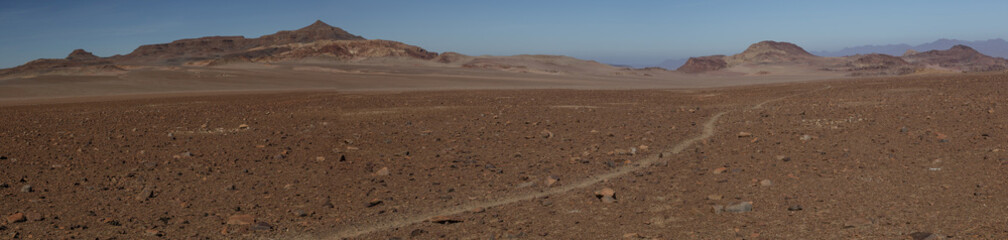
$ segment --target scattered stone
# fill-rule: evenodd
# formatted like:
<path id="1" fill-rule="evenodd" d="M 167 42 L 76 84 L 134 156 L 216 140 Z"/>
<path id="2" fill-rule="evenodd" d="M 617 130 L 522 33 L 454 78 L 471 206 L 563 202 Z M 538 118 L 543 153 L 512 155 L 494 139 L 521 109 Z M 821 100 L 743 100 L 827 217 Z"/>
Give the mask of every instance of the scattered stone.
<path id="1" fill-rule="evenodd" d="M 135 200 L 140 201 L 144 201 L 153 196 L 153 190 L 151 186 L 146 186 L 135 196 Z"/>
<path id="2" fill-rule="evenodd" d="M 44 216 L 42 214 L 35 212 L 27 212 L 29 213 L 25 213 L 26 219 L 30 221 L 39 221 L 44 220 Z"/>
<path id="3" fill-rule="evenodd" d="M 318 162 L 322 162 L 325 161 L 325 157 L 321 156 L 318 156 L 314 159 Z"/>
<path id="4" fill-rule="evenodd" d="M 808 141 L 813 139 L 813 137 L 809 135 L 805 134 L 800 137 L 800 140 L 804 141 Z"/>
<path id="5" fill-rule="evenodd" d="M 162 237 L 163 236 L 163 232 L 153 229 L 148 229 L 144 231 L 144 234 L 148 236 Z"/>
<path id="6" fill-rule="evenodd" d="M 416 238 L 426 233 L 427 233 L 427 231 L 422 229 L 416 229 L 410 232 L 410 237 L 412 238 Z"/>
<path id="7" fill-rule="evenodd" d="M 25 184 L 27 185 L 22 186 L 20 190 L 21 192 L 26 193 L 32 192 L 34 191 L 32 185 L 29 184 Z"/>
<path id="8" fill-rule="evenodd" d="M 238 127 L 238 129 L 242 130 L 246 130 L 250 128 L 249 125 L 245 124 L 240 124 Z"/>
<path id="9" fill-rule="evenodd" d="M 867 226 L 873 224 L 872 221 L 869 220 L 865 218 L 855 218 L 857 219 L 852 219 L 845 222 L 843 228 L 854 228 L 858 227 Z"/>
<path id="10" fill-rule="evenodd" d="M 551 138 L 555 135 L 550 131 L 545 129 L 541 131 L 540 134 L 541 137 L 544 138 L 549 139 L 547 138 Z"/>
<path id="11" fill-rule="evenodd" d="M 738 135 L 739 138 L 751 137 L 753 134 L 749 132 L 739 132 Z"/>
<path id="12" fill-rule="evenodd" d="M 803 210 L 803 207 L 800 205 L 795 205 L 788 207 L 787 210 L 790 211 L 799 211 Z"/>
<path id="13" fill-rule="evenodd" d="M 624 234 L 623 237 L 625 239 L 648 239 L 637 233 L 626 233 L 628 234 Z"/>
<path id="14" fill-rule="evenodd" d="M 764 187 L 767 187 L 772 186 L 772 181 L 768 179 L 763 179 L 765 180 L 760 181 L 760 185 Z"/>
<path id="15" fill-rule="evenodd" d="M 251 215 L 245 214 L 241 214 L 239 215 L 233 215 L 229 217 L 228 218 L 226 222 L 227 225 L 248 225 L 254 223 L 255 218 Z"/>
<path id="16" fill-rule="evenodd" d="M 296 209 L 292 211 L 293 214 L 298 217 L 304 217 L 308 216 L 308 213 L 303 210 L 299 209 Z"/>
<path id="17" fill-rule="evenodd" d="M 779 161 L 788 162 L 792 159 L 791 158 L 785 155 L 778 155 L 774 157 Z"/>
<path id="18" fill-rule="evenodd" d="M 900 130 L 900 132 L 905 133 L 906 133 L 910 130 L 908 128 L 904 126 L 904 128 L 903 126 Z"/>
<path id="19" fill-rule="evenodd" d="M 375 198 L 377 199 L 371 199 L 373 200 L 369 201 L 367 207 L 374 207 L 383 204 L 383 201 L 379 199 Z"/>
<path id="20" fill-rule="evenodd" d="M 716 206 L 712 206 L 712 212 L 716 213 L 717 214 L 724 212 L 724 208 L 726 208 L 722 205 L 714 205 Z"/>
<path id="21" fill-rule="evenodd" d="M 10 185 L 6 183 L 0 183 L 0 189 L 5 189 L 10 187 Z"/>
<path id="22" fill-rule="evenodd" d="M 327 200 L 322 206 L 328 208 L 334 208 L 334 204 Z"/>
<path id="23" fill-rule="evenodd" d="M 225 190 L 233 191 L 237 189 L 235 184 L 228 184 L 225 188 Z"/>
<path id="24" fill-rule="evenodd" d="M 596 191 L 595 192 L 595 196 L 600 199 L 603 203 L 612 203 L 616 202 L 616 200 L 614 196 L 615 192 L 616 191 L 612 189 L 607 187 Z"/>
<path id="25" fill-rule="evenodd" d="M 248 229 L 255 231 L 267 231 L 272 230 L 273 226 L 265 222 L 258 222 L 254 224 Z"/>
<path id="26" fill-rule="evenodd" d="M 533 186 L 536 183 L 533 181 L 530 181 L 526 182 L 520 183 L 516 185 L 516 188 L 525 188 Z"/>
<path id="27" fill-rule="evenodd" d="M 553 185 L 560 180 L 559 179 L 559 178 L 555 176 L 551 175 L 546 178 L 545 183 L 546 186 L 549 187 Z"/>
<path id="28" fill-rule="evenodd" d="M 736 203 L 730 204 L 724 207 L 724 211 L 727 212 L 736 212 L 734 213 L 748 212 L 752 211 L 752 207 L 753 207 L 751 202 L 740 202 Z"/>
<path id="29" fill-rule="evenodd" d="M 6 217 L 7 224 L 8 223 L 18 223 L 27 221 L 27 219 L 24 213 L 16 213 Z"/>
<path id="30" fill-rule="evenodd" d="M 156 162 L 152 161 L 147 161 L 143 163 L 143 167 L 147 170 L 151 170 L 157 167 L 158 164 Z"/>
<path id="31" fill-rule="evenodd" d="M 109 225 L 114 226 L 121 226 L 121 223 L 116 220 L 115 220 L 111 218 L 106 218 L 102 219 L 102 222 Z"/>
<path id="32" fill-rule="evenodd" d="M 434 216 L 436 217 L 432 217 L 429 221 L 434 223 L 443 224 L 451 224 L 463 222 L 463 220 L 459 218 L 450 216 Z"/>
<path id="33" fill-rule="evenodd" d="M 728 169 L 725 167 L 720 167 L 718 168 L 717 168 L 713 170 L 712 171 L 713 174 L 720 174 L 726 172 Z"/>
<path id="34" fill-rule="evenodd" d="M 388 168 L 387 167 L 383 167 L 374 173 L 376 174 L 374 175 L 379 176 L 386 176 L 390 174 L 390 172 Z"/>
<path id="35" fill-rule="evenodd" d="M 706 197 L 706 199 L 714 201 L 721 200 L 723 197 L 723 195 L 717 194 L 711 194 Z"/>
<path id="36" fill-rule="evenodd" d="M 943 238 L 942 236 L 935 234 L 927 232 L 915 232 L 910 234 L 911 238 L 915 240 L 934 240 L 938 239 Z"/>

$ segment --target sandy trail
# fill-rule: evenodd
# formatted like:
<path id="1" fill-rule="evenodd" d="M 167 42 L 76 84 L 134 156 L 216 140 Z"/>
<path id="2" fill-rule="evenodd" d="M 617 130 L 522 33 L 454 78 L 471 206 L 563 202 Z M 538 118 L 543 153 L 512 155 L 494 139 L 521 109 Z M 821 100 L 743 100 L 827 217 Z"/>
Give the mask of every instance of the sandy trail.
<path id="1" fill-rule="evenodd" d="M 729 111 L 724 111 L 716 114 L 707 120 L 703 125 L 701 134 L 681 142 L 676 145 L 667 153 L 652 154 L 632 165 L 628 165 L 606 173 L 592 176 L 570 184 L 547 189 L 545 191 L 520 194 L 514 196 L 493 201 L 465 204 L 449 208 L 387 222 L 363 226 L 350 226 L 325 239 L 342 239 L 355 237 L 377 231 L 401 227 L 425 221 L 438 216 L 447 216 L 480 209 L 495 207 L 522 201 L 529 200 L 569 192 L 573 190 L 586 188 L 595 184 L 628 174 L 629 173 L 646 168 L 657 162 L 666 156 L 676 154 L 697 142 L 712 137 L 715 131 L 714 126 L 718 119 Z"/>
<path id="2" fill-rule="evenodd" d="M 656 154 L 651 154 L 635 163 L 603 174 L 595 175 L 569 184 L 551 188 L 538 192 L 530 192 L 492 201 L 470 203 L 417 215 L 405 217 L 397 220 L 369 225 L 350 226 L 337 232 L 325 239 L 341 239 L 350 238 L 378 231 L 397 228 L 425 221 L 438 216 L 448 216 L 476 210 L 500 206 L 522 201 L 551 196 L 589 187 L 598 183 L 606 181 L 649 167 L 668 156 L 677 154 L 698 142 L 712 137 L 715 132 L 715 123 L 725 114 L 732 111 L 728 110 L 714 114 L 702 126 L 702 131 L 700 135 L 685 140 L 677 144 L 670 149 Z M 827 87 L 767 100 L 754 105 L 749 109 L 758 109 L 767 104 L 791 97 L 832 89 L 832 85 Z"/>
<path id="3" fill-rule="evenodd" d="M 715 132 L 715 123 L 724 115 L 733 110 L 727 110 L 715 114 L 703 124 L 701 134 L 678 143 L 670 149 L 656 154 L 652 154 L 631 165 L 624 166 L 615 170 L 602 174 L 590 176 L 584 179 L 565 185 L 549 188 L 544 191 L 524 193 L 492 201 L 469 203 L 413 216 L 408 216 L 392 221 L 367 225 L 349 226 L 324 239 L 340 239 L 351 238 L 378 231 L 397 228 L 429 220 L 435 217 L 455 215 L 461 213 L 500 206 L 522 201 L 551 196 L 589 187 L 598 183 L 610 180 L 651 166 L 668 156 L 675 155 L 698 142 L 712 137 Z M 749 109 L 758 109 L 767 104 L 791 97 L 832 89 L 831 85 L 827 87 L 767 100 L 754 105 Z"/>

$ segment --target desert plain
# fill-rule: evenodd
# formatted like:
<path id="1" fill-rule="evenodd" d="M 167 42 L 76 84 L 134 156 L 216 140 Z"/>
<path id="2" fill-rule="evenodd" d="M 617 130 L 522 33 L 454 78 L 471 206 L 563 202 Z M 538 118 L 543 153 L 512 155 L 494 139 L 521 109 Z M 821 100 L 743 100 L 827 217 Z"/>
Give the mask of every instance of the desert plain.
<path id="1" fill-rule="evenodd" d="M 837 71 L 817 65 L 718 62 L 699 73 L 658 69 L 625 69 L 556 56 L 460 57 L 437 63 L 396 57 L 343 60 L 308 58 L 270 60 L 258 55 L 241 55 L 241 61 L 204 65 L 206 58 L 183 64 L 112 65 L 57 62 L 43 73 L 20 69 L 0 83 L 0 237 L 27 239 L 772 239 L 1002 239 L 1008 237 L 1008 187 L 1004 183 L 1008 167 L 1008 95 L 1004 93 L 1008 75 L 1004 70 L 968 72 L 905 61 L 889 72 L 891 56 L 867 68 Z M 846 59 L 826 59 L 838 67 Z M 771 42 L 770 53 L 783 49 Z M 848 74 L 867 69 L 869 74 Z"/>

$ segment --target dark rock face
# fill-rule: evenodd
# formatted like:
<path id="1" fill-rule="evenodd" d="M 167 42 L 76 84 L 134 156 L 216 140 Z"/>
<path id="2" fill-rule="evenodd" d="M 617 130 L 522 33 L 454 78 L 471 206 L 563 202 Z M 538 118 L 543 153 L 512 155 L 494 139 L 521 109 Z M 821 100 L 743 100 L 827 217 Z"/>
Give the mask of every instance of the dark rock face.
<path id="1" fill-rule="evenodd" d="M 715 56 L 696 57 L 692 57 L 688 59 L 686 63 L 677 69 L 676 71 L 687 73 L 699 73 L 711 71 L 715 71 L 726 68 L 728 65 L 724 58 L 726 57 L 722 55 L 713 55 Z"/>
<path id="2" fill-rule="evenodd" d="M 83 49 L 77 49 L 72 52 L 66 57 L 66 60 L 76 61 L 80 61 L 93 60 L 99 59 L 100 58 L 90 52 L 88 52 Z"/>

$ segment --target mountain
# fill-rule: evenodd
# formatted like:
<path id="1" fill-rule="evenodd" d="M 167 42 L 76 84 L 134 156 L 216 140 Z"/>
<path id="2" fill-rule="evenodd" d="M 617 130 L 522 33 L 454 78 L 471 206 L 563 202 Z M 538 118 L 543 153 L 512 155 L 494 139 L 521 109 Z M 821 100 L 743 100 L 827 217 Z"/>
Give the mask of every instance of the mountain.
<path id="1" fill-rule="evenodd" d="M 929 69 L 941 72 L 971 72 L 1000 71 L 1008 69 L 1008 60 L 985 55 L 970 47 L 963 45 L 955 45 L 945 50 L 933 50 L 922 52 L 907 50 L 900 56 L 876 53 L 870 54 L 861 54 L 839 57 L 823 57 L 814 55 L 794 44 L 785 42 L 763 41 L 751 45 L 741 53 L 729 56 L 717 55 L 691 58 L 675 71 L 693 74 L 709 72 L 730 72 L 761 75 L 772 74 L 776 71 L 789 72 L 843 72 L 851 76 L 898 75 L 914 73 Z"/>
<path id="2" fill-rule="evenodd" d="M 256 38 L 248 38 L 241 36 L 213 36 L 176 40 L 168 43 L 143 45 L 128 54 L 108 57 L 98 57 L 82 49 L 74 50 L 66 59 L 38 59 L 17 67 L 0 70 L 0 77 L 35 76 L 41 74 L 118 74 L 130 69 L 165 67 L 203 67 L 242 63 L 280 63 L 296 65 L 304 61 L 344 64 L 368 64 L 388 66 L 425 66 L 482 69 L 523 73 L 560 74 L 577 73 L 632 75 L 650 75 L 654 69 L 639 70 L 617 67 L 590 61 L 561 56 L 531 55 L 509 56 L 485 56 L 473 57 L 455 53 L 438 54 L 419 47 L 391 40 L 367 39 L 317 20 L 308 26 L 293 31 L 281 31 Z"/>
<path id="3" fill-rule="evenodd" d="M 746 65 L 753 65 L 757 66 L 764 65 L 793 64 L 811 64 L 820 62 L 823 58 L 811 54 L 793 43 L 772 41 L 762 41 L 750 45 L 745 51 L 731 56 L 718 55 L 699 57 L 694 57 L 687 60 L 677 71 L 687 73 L 699 73 L 712 71 L 716 71 L 732 67 Z"/>
<path id="4" fill-rule="evenodd" d="M 821 56 L 837 57 L 863 54 L 878 53 L 890 55 L 900 55 L 909 50 L 923 51 L 948 49 L 956 45 L 960 45 L 969 46 L 986 55 L 995 57 L 1008 58 L 1008 41 L 999 38 L 980 41 L 969 41 L 950 39 L 940 39 L 933 42 L 921 44 L 915 46 L 907 44 L 868 45 L 844 48 L 838 51 L 820 51 L 812 53 Z"/>
<path id="5" fill-rule="evenodd" d="M 956 45 L 946 50 L 934 50 L 923 52 L 910 52 L 902 57 L 909 63 L 915 63 L 938 68 L 959 71 L 970 72 L 999 71 L 1008 69 L 1008 59 L 992 57 L 985 55 L 970 47 L 963 45 Z"/>
<path id="6" fill-rule="evenodd" d="M 725 60 L 728 64 L 735 65 L 750 63 L 756 64 L 769 63 L 797 63 L 806 62 L 816 57 L 795 44 L 786 42 L 766 41 L 762 41 L 751 45 L 741 53 L 727 57 Z"/>

